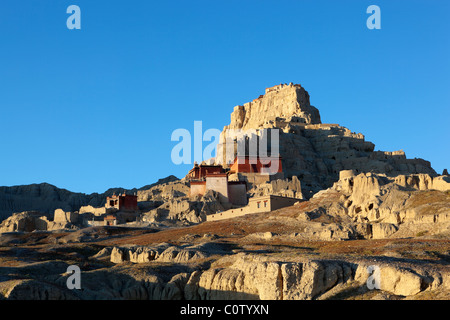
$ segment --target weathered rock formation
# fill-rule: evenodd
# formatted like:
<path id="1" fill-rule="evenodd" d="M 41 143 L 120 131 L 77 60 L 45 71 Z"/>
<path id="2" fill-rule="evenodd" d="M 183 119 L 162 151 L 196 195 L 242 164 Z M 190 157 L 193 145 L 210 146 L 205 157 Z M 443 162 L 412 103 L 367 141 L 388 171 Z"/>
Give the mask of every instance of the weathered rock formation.
<path id="1" fill-rule="evenodd" d="M 53 221 L 56 223 L 67 224 L 73 224 L 77 223 L 79 217 L 78 213 L 70 212 L 66 212 L 61 209 L 56 209 L 54 213 Z"/>
<path id="2" fill-rule="evenodd" d="M 276 124 L 277 121 L 288 119 L 289 122 L 295 122 L 307 124 L 320 124 L 321 122 L 319 111 L 315 107 L 311 106 L 308 92 L 304 88 L 297 84 L 293 84 L 285 85 L 281 84 L 271 88 L 267 88 L 265 94 L 254 100 L 241 106 L 236 106 L 231 116 L 231 122 L 227 129 L 240 129 L 244 130 L 261 128 L 268 124 Z"/>
<path id="3" fill-rule="evenodd" d="M 448 269 L 405 261 L 392 265 L 389 259 L 316 259 L 309 257 L 266 256 L 262 255 L 239 253 L 217 259 L 209 268 L 192 268 L 183 263 L 191 259 L 185 259 L 173 265 L 166 264 L 150 267 L 158 260 L 142 263 L 120 263 L 107 269 L 103 268 L 82 272 L 82 290 L 68 290 L 65 285 L 70 274 L 66 273 L 68 264 L 62 261 L 40 262 L 17 268 L 29 275 L 29 279 L 11 278 L 8 273 L 13 271 L 6 267 L 1 270 L 3 280 L 0 284 L 0 293 L 3 298 L 10 300 L 22 299 L 39 300 L 81 299 L 148 300 L 228 300 L 232 299 L 293 300 L 320 300 L 338 297 L 342 294 L 367 294 L 371 291 L 394 295 L 398 297 L 413 297 L 418 294 L 437 291 L 449 294 L 450 274 Z M 375 290 L 368 285 L 370 266 L 379 268 L 379 287 Z"/>
<path id="4" fill-rule="evenodd" d="M 249 192 L 250 196 L 255 196 L 276 195 L 290 197 L 294 198 L 303 199 L 301 184 L 299 180 L 296 176 L 292 176 L 292 179 L 281 179 L 273 180 L 269 182 L 257 185 L 255 185 Z"/>
<path id="5" fill-rule="evenodd" d="M 16 213 L 11 216 L 3 221 L 0 225 L 0 233 L 9 232 L 22 232 L 43 231 L 61 229 L 66 228 L 70 228 L 73 226 L 71 222 L 64 220 L 60 219 L 56 221 L 53 221 L 46 215 L 36 211 L 24 211 L 26 212 Z"/>
<path id="6" fill-rule="evenodd" d="M 341 179 L 330 188 L 319 192 L 307 201 L 301 201 L 292 206 L 264 214 L 251 215 L 240 218 L 250 225 L 253 230 L 242 239 L 249 242 L 260 241 L 288 242 L 297 241 L 338 241 L 343 240 L 430 237 L 439 239 L 450 237 L 450 179 L 446 176 L 431 177 L 425 174 L 391 177 L 382 174 L 364 173 L 356 174 L 343 171 L 341 175 Z M 240 220 L 230 220 L 230 225 Z"/>
<path id="7" fill-rule="evenodd" d="M 348 218 L 354 223 L 354 229 L 361 237 L 366 238 L 380 239 L 390 237 L 400 237 L 421 235 L 449 235 L 450 229 L 450 178 L 446 176 L 432 177 L 426 174 L 400 175 L 396 177 L 390 177 L 383 174 L 365 173 L 356 174 L 351 171 L 342 171 L 340 180 L 333 185 L 333 187 L 315 194 L 313 198 L 326 198 L 337 191 L 340 197 L 330 205 L 324 206 L 322 213 L 342 218 L 341 225 L 344 226 Z"/>
<path id="8" fill-rule="evenodd" d="M 189 195 L 189 187 L 187 183 L 183 180 L 179 180 L 175 178 L 168 181 L 156 184 L 149 187 L 144 187 L 138 190 L 137 189 L 138 200 L 139 202 L 150 201 L 165 201 L 180 197 L 185 197 Z"/>
<path id="9" fill-rule="evenodd" d="M 230 124 L 223 129 L 218 147 L 216 162 L 227 164 L 227 160 L 233 161 L 238 149 L 237 142 L 243 139 L 240 135 L 249 132 L 253 132 L 254 136 L 247 134 L 247 144 L 250 139 L 256 138 L 269 130 L 279 130 L 279 153 L 282 158 L 283 171 L 286 177 L 297 176 L 302 184 L 303 193 L 308 199 L 315 193 L 330 186 L 339 179 L 340 170 L 354 169 L 356 173 L 367 172 L 383 173 L 389 175 L 426 173 L 432 176 L 437 176 L 429 162 L 421 159 L 407 159 L 403 151 L 386 152 L 382 151 L 374 151 L 375 146 L 372 142 L 365 141 L 364 134 L 352 132 L 348 129 L 337 124 L 322 124 L 318 110 L 310 105 L 309 94 L 299 85 L 290 84 L 277 86 L 266 89 L 266 93 L 253 101 L 237 107 L 232 111 Z M 229 149 L 226 145 L 227 138 L 231 141 L 235 140 L 235 146 Z M 275 151 L 274 146 L 270 143 L 267 151 Z"/>
<path id="10" fill-rule="evenodd" d="M 103 207 L 107 197 L 128 191 L 132 193 L 137 193 L 139 201 L 145 201 L 150 200 L 159 196 L 168 198 L 173 197 L 175 192 L 177 191 L 176 187 L 170 187 L 171 182 L 178 181 L 175 176 L 170 176 L 160 180 L 154 184 L 137 189 L 128 190 L 121 188 L 112 188 L 101 194 L 96 193 L 90 194 L 76 193 L 63 189 L 61 189 L 47 183 L 17 186 L 7 187 L 0 187 L 0 221 L 10 216 L 14 213 L 29 211 L 38 211 L 45 214 L 52 214 L 57 209 L 61 209 L 67 212 L 73 212 L 77 211 L 84 206 L 90 206 L 93 208 Z"/>
<path id="11" fill-rule="evenodd" d="M 232 258 L 236 260 L 231 266 L 224 268 L 212 268 L 202 273 L 193 273 L 187 283 L 185 289 L 185 298 L 208 300 L 223 299 L 251 299 L 274 300 L 300 300 L 323 299 L 329 298 L 352 286 L 361 290 L 368 290 L 366 286 L 369 275 L 368 268 L 370 262 L 359 261 L 325 260 L 304 259 L 304 261 L 282 261 L 269 259 L 256 255 L 244 255 Z M 446 272 L 440 273 L 427 268 L 411 270 L 410 268 L 399 266 L 394 267 L 387 264 L 378 262 L 380 270 L 380 289 L 393 294 L 403 296 L 411 296 L 425 290 L 435 289 L 440 287 L 444 290 L 449 290 L 448 284 L 443 283 L 443 278 L 447 280 L 450 275 Z"/>
<path id="12" fill-rule="evenodd" d="M 111 249 L 110 260 L 114 263 L 121 263 L 129 261 L 135 263 L 145 263 L 153 261 L 179 263 L 183 263 L 206 258 L 212 254 L 217 253 L 224 254 L 223 250 L 214 249 L 214 245 L 208 243 L 197 245 L 187 245 L 182 247 L 170 245 L 166 243 L 162 243 L 151 247 L 143 246 L 115 247 Z"/>
<path id="13" fill-rule="evenodd" d="M 203 196 L 197 199 L 192 199 L 187 197 L 181 196 L 180 197 L 167 199 L 158 207 L 143 213 L 143 221 L 151 222 L 166 221 L 185 221 L 191 223 L 199 223 L 205 221 L 207 215 L 228 209 L 230 204 L 228 203 L 222 203 L 219 195 L 216 191 L 208 190 Z"/>

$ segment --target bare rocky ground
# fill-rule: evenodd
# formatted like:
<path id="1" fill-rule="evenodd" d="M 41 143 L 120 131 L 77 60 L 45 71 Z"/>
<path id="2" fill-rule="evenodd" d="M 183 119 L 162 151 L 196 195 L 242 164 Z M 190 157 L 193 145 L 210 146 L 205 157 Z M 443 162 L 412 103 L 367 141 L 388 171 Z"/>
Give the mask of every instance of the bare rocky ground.
<path id="1" fill-rule="evenodd" d="M 0 238 L 0 295 L 2 299 L 179 299 L 301 299 L 381 299 L 385 300 L 412 299 L 450 299 L 450 243 L 447 229 L 437 228 L 436 223 L 423 224 L 421 229 L 410 229 L 407 221 L 396 226 L 398 230 L 382 239 L 376 239 L 355 218 L 347 221 L 345 216 L 327 214 L 346 199 L 338 190 L 330 189 L 310 201 L 268 213 L 253 214 L 227 220 L 201 223 L 193 226 L 132 228 L 128 227 L 99 227 L 70 231 L 33 232 L 27 233 L 3 233 Z M 423 201 L 440 206 L 439 197 L 447 197 L 449 192 L 411 192 L 417 208 Z M 81 289 L 68 290 L 66 283 L 70 275 L 66 270 L 72 264 L 81 268 Z M 367 282 L 376 278 L 367 272 L 370 265 L 380 269 L 379 289 L 369 289 Z M 415 218 L 423 220 L 423 216 Z"/>

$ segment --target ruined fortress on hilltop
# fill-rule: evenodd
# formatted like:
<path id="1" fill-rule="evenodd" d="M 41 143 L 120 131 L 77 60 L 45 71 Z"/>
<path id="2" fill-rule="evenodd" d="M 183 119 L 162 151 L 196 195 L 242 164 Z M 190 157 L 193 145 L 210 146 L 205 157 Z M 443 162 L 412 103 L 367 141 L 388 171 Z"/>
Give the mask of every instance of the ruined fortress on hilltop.
<path id="1" fill-rule="evenodd" d="M 251 132 L 258 137 L 263 131 L 279 129 L 279 154 L 281 161 L 282 171 L 285 178 L 291 178 L 295 175 L 300 180 L 304 196 L 308 198 L 318 191 L 329 187 L 339 179 L 339 171 L 353 169 L 356 173 L 365 172 L 383 173 L 390 175 L 426 173 L 435 177 L 436 173 L 429 162 L 422 159 L 407 159 L 404 151 L 374 151 L 375 147 L 374 143 L 366 141 L 363 134 L 354 132 L 338 124 L 322 124 L 319 110 L 310 104 L 310 97 L 307 91 L 299 84 L 279 84 L 265 89 L 265 94 L 250 102 L 235 107 L 231 115 L 230 125 L 224 126 L 217 149 L 216 164 L 222 165 L 226 168 L 230 168 L 234 163 L 226 160 L 237 158 L 237 144 L 242 137 L 235 132 Z M 236 144 L 232 151 L 226 147 L 227 139 L 231 139 Z M 243 139 L 251 139 L 251 134 Z"/>
<path id="2" fill-rule="evenodd" d="M 414 185 L 414 180 L 423 181 L 421 190 L 435 186 L 445 190 L 440 184 L 442 179 L 433 180 L 437 175 L 428 161 L 421 159 L 407 159 L 404 151 L 375 151 L 375 145 L 365 139 L 363 134 L 354 132 L 338 124 L 322 124 L 319 110 L 310 104 L 310 95 L 301 85 L 291 83 L 278 85 L 266 89 L 264 94 L 250 102 L 234 107 L 229 125 L 225 126 L 220 136 L 216 157 L 207 162 L 195 164 L 183 179 L 172 178 L 148 187 L 134 190 L 132 195 L 120 190 L 99 195 L 76 194 L 48 185 L 39 185 L 0 188 L 0 212 L 5 218 L 15 212 L 38 211 L 48 214 L 42 218 L 34 212 L 23 214 L 4 222 L 0 229 L 9 231 L 26 230 L 34 227 L 48 229 L 75 224 L 82 226 L 113 225 L 138 221 L 151 222 L 163 220 L 198 222 L 212 219 L 217 220 L 249 213 L 269 211 L 309 199 L 320 191 L 330 188 L 343 177 L 350 174 L 356 176 L 361 173 L 385 175 L 394 179 L 414 174 L 427 174 L 420 177 L 409 177 L 407 185 Z M 261 153 L 263 149 L 248 150 L 255 145 L 266 149 L 267 153 Z M 52 215 L 53 221 L 45 220 Z M 270 137 L 266 142 L 263 137 Z"/>

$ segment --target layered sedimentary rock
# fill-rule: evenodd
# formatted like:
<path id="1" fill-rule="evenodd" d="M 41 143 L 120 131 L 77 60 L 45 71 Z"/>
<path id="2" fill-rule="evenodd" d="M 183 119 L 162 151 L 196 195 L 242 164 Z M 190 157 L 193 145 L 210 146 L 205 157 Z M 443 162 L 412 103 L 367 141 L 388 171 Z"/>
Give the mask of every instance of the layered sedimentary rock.
<path id="1" fill-rule="evenodd" d="M 246 141 L 246 152 L 249 152 L 249 141 L 259 138 L 265 134 L 268 138 L 267 148 L 269 154 L 276 153 L 276 147 L 270 137 L 272 133 L 278 131 L 279 135 L 279 143 L 278 150 L 282 160 L 284 176 L 288 178 L 296 175 L 301 181 L 303 194 L 308 198 L 318 191 L 329 187 L 339 179 L 340 170 L 353 169 L 356 173 L 365 172 L 384 173 L 390 175 L 426 173 L 432 176 L 437 175 L 430 163 L 422 159 L 407 159 L 405 154 L 402 150 L 392 152 L 374 151 L 375 145 L 371 142 L 366 141 L 363 134 L 354 132 L 337 124 L 325 124 L 321 123 L 319 111 L 314 107 L 310 105 L 309 94 L 299 85 L 281 85 L 266 89 L 266 93 L 251 102 L 235 108 L 231 115 L 231 123 L 223 129 L 218 146 L 216 162 L 227 165 L 233 160 L 237 153 L 239 141 Z M 229 141 L 234 144 L 230 149 Z"/>
<path id="2" fill-rule="evenodd" d="M 236 106 L 231 116 L 231 122 L 227 129 L 240 129 L 245 130 L 250 129 L 254 129 L 268 125 L 274 124 L 278 121 L 288 120 L 290 122 L 297 122 L 307 124 L 320 124 L 321 122 L 319 111 L 315 107 L 310 105 L 309 93 L 304 88 L 297 84 L 293 84 L 285 85 L 281 84 L 271 88 L 267 88 L 265 94 L 254 100 L 241 106 Z"/>
<path id="3" fill-rule="evenodd" d="M 230 204 L 228 202 L 222 203 L 218 192 L 209 189 L 201 198 L 190 198 L 181 196 L 177 198 L 166 199 L 160 206 L 149 211 L 143 212 L 143 221 L 148 222 L 169 221 L 167 220 L 176 221 L 186 221 L 192 223 L 198 223 L 206 220 L 206 215 L 229 209 Z"/>
<path id="4" fill-rule="evenodd" d="M 306 214 L 325 215 L 341 218 L 340 225 L 348 227 L 354 231 L 353 237 L 372 239 L 412 237 L 423 235 L 448 237 L 450 229 L 450 210 L 449 206 L 450 198 L 450 177 L 446 176 L 431 177 L 427 174 L 400 175 L 396 177 L 390 177 L 384 174 L 364 173 L 356 174 L 351 170 L 341 172 L 340 179 L 330 188 L 315 194 L 311 201 L 317 204 L 321 209 Z M 300 214 L 299 219 L 304 217 Z M 327 202 L 332 197 L 332 201 Z M 320 199 L 324 199 L 322 203 Z"/>
<path id="5" fill-rule="evenodd" d="M 154 184 L 148 185 L 141 188 L 128 190 L 121 188 L 112 188 L 101 194 L 95 193 L 89 194 L 77 193 L 62 189 L 47 183 L 36 184 L 7 187 L 0 187 L 0 221 L 10 216 L 15 213 L 34 210 L 47 214 L 52 214 L 57 209 L 61 209 L 72 212 L 77 211 L 84 206 L 91 206 L 93 211 L 97 208 L 104 207 L 106 198 L 115 194 L 119 194 L 127 191 L 138 194 L 138 201 L 145 201 L 157 199 L 166 199 L 183 194 L 181 190 L 188 192 L 188 188 L 182 184 L 176 185 L 177 178 L 174 176 L 170 176 L 160 180 Z M 90 212 L 86 207 L 83 212 Z"/>
<path id="6" fill-rule="evenodd" d="M 348 215 L 360 220 L 373 221 L 383 220 L 387 216 L 393 215 L 397 218 L 390 217 L 390 220 L 397 223 L 409 218 L 413 218 L 416 216 L 406 213 L 410 203 L 416 195 L 425 194 L 418 191 L 430 191 L 426 194 L 435 194 L 434 200 L 440 197 L 447 198 L 447 194 L 450 189 L 450 178 L 447 176 L 442 176 L 432 177 L 428 174 L 404 175 L 400 175 L 396 177 L 390 177 L 382 174 L 364 173 L 352 176 L 350 175 L 345 175 L 334 185 L 332 189 L 341 191 L 346 199 L 344 203 Z M 450 216 L 450 210 L 447 206 L 443 206 L 441 211 L 437 206 L 431 211 L 432 215 L 447 214 Z M 436 202 L 430 199 L 425 203 L 428 207 Z M 413 210 L 419 211 L 418 206 L 414 206 Z"/>
<path id="7" fill-rule="evenodd" d="M 201 245 L 184 246 L 184 247 L 170 245 L 166 243 L 161 243 L 156 246 L 150 247 L 142 246 L 120 247 L 115 247 L 111 249 L 110 257 L 110 261 L 114 263 L 121 263 L 129 261 L 135 263 L 145 263 L 153 261 L 181 263 L 194 261 L 195 260 L 203 259 L 214 253 L 218 253 L 222 254 L 225 252 L 210 249 L 215 245 L 209 245 L 208 243 Z"/>
<path id="8" fill-rule="evenodd" d="M 45 214 L 40 213 L 36 211 L 24 211 L 26 212 L 16 213 L 3 221 L 0 225 L 0 233 L 9 232 L 22 232 L 43 231 L 61 229 L 65 228 L 69 228 L 73 225 L 68 221 L 63 221 L 61 218 L 57 221 L 53 221 L 48 218 Z"/>
<path id="9" fill-rule="evenodd" d="M 249 191 L 250 195 L 255 196 L 276 195 L 289 197 L 302 199 L 303 197 L 302 193 L 301 184 L 297 177 L 293 175 L 292 179 L 279 179 L 268 182 L 262 184 L 256 185 Z"/>
<path id="10" fill-rule="evenodd" d="M 7 274 L 7 268 L 2 269 L 4 280 L 0 285 L 2 298 L 10 300 L 84 299 L 89 300 L 101 299 L 122 300 L 241 300 L 245 299 L 260 300 L 303 300 L 328 299 L 344 294 L 368 293 L 372 290 L 368 286 L 370 273 L 368 269 L 375 262 L 371 259 L 346 260 L 342 259 L 322 259 L 276 256 L 272 257 L 253 254 L 237 254 L 221 258 L 212 266 L 206 269 L 198 268 L 194 270 L 185 264 L 189 259 L 171 266 L 160 264 L 156 267 L 150 267 L 154 260 L 147 262 L 140 267 L 140 260 L 136 264 L 120 263 L 110 269 L 101 268 L 90 271 L 82 271 L 82 290 L 66 290 L 66 283 L 71 274 L 66 271 L 69 264 L 62 261 L 46 261 L 23 267 L 15 267 L 34 278 L 17 279 Z M 414 263 L 406 261 L 393 265 L 380 259 L 376 263 L 379 273 L 378 292 L 403 297 L 413 297 L 420 293 L 438 292 L 448 293 L 450 275 L 448 269 L 439 268 L 421 263 Z"/>

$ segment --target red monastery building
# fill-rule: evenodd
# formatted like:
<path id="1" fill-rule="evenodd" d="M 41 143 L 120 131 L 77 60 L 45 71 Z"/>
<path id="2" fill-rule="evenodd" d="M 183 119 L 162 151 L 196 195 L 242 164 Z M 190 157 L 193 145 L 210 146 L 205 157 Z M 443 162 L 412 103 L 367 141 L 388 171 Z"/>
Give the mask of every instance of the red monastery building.
<path id="1" fill-rule="evenodd" d="M 204 180 L 208 174 L 221 174 L 225 173 L 225 171 L 221 165 L 206 165 L 202 164 L 198 165 L 195 161 L 193 168 L 188 172 L 187 177 L 186 175 L 187 180 Z"/>
<path id="2" fill-rule="evenodd" d="M 109 209 L 113 208 L 118 210 L 119 211 L 124 211 L 133 212 L 138 210 L 137 200 L 137 196 L 135 195 L 129 195 L 124 193 L 121 195 L 114 195 L 110 197 L 107 197 L 107 200 L 105 206 L 108 210 Z"/>
<path id="3" fill-rule="evenodd" d="M 250 173 L 271 174 L 282 173 L 282 160 L 280 156 L 275 159 L 270 157 L 250 156 L 237 156 L 235 159 L 233 164 L 230 168 L 230 173 Z"/>
<path id="4" fill-rule="evenodd" d="M 236 205 L 247 205 L 247 181 L 259 179 L 264 181 L 271 177 L 278 177 L 283 175 L 281 157 L 237 156 L 234 161 L 233 165 L 229 169 L 225 170 L 221 165 L 207 165 L 194 163 L 194 167 L 190 170 L 186 176 L 186 180 L 190 182 L 190 197 L 203 196 L 209 190 L 217 191 L 223 201 Z M 240 174 L 243 176 L 237 181 L 229 181 L 227 177 L 231 174 Z"/>

